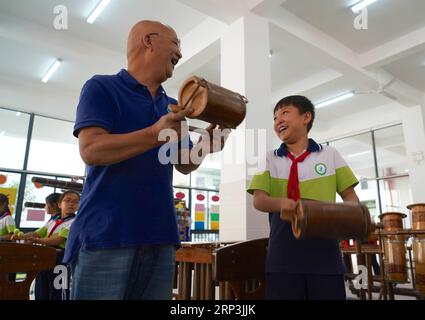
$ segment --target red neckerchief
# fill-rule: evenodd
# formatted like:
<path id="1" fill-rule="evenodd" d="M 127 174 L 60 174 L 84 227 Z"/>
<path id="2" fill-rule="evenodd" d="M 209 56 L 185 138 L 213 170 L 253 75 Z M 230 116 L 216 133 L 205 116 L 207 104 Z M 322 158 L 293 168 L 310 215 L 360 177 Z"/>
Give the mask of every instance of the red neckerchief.
<path id="1" fill-rule="evenodd" d="M 292 160 L 292 164 L 290 169 L 290 173 L 288 182 L 287 193 L 287 197 L 294 200 L 294 201 L 298 201 L 301 198 L 299 186 L 298 169 L 298 163 L 302 163 L 311 152 L 307 150 L 303 154 L 296 158 L 289 152 L 287 153 L 287 157 Z"/>
<path id="2" fill-rule="evenodd" d="M 62 219 L 59 219 L 55 220 L 55 224 L 49 233 L 47 237 L 48 238 L 52 237 L 51 236 L 57 228 L 60 225 L 66 221 L 70 220 L 70 219 L 75 217 L 75 213 L 74 215 L 71 215 L 66 217 Z"/>

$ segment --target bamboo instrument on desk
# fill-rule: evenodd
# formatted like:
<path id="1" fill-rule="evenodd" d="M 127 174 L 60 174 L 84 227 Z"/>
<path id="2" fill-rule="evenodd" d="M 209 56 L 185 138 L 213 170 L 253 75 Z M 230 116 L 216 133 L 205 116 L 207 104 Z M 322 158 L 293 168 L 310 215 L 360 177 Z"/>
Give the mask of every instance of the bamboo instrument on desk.
<path id="1" fill-rule="evenodd" d="M 387 236 L 384 237 L 384 249 L 385 255 L 384 259 L 385 263 L 385 268 L 388 280 L 401 283 L 407 282 L 408 279 L 407 274 L 407 267 L 406 254 L 407 252 L 405 244 L 407 237 L 404 235 Z M 384 231 L 399 231 L 403 230 L 403 220 L 406 216 L 405 214 L 398 212 L 387 212 L 380 215 L 379 217 L 383 226 Z"/>
<path id="2" fill-rule="evenodd" d="M 413 241 L 412 245 L 415 264 L 415 282 L 416 290 L 420 295 L 425 295 L 425 235 L 416 235 Z M 419 231 L 425 231 L 425 204 L 423 203 L 408 205 L 407 208 L 411 211 L 412 223 L 412 230 Z"/>

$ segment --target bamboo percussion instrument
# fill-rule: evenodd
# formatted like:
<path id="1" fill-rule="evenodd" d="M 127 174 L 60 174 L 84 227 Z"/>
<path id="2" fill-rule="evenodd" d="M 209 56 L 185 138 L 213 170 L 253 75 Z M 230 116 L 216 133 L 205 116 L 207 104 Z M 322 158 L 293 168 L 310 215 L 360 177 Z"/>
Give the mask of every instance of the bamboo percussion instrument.
<path id="1" fill-rule="evenodd" d="M 75 182 L 58 180 L 42 178 L 43 177 L 33 177 L 32 180 L 33 183 L 38 183 L 44 186 L 67 189 L 76 191 L 81 192 L 83 188 L 83 184 Z"/>
<path id="2" fill-rule="evenodd" d="M 45 204 L 43 203 L 29 202 L 25 202 L 24 205 L 24 207 L 29 208 L 34 208 L 43 209 L 45 208 Z"/>
<path id="3" fill-rule="evenodd" d="M 415 276 L 416 290 L 420 295 L 425 295 L 425 235 L 415 235 L 412 245 L 415 264 Z M 411 211 L 412 225 L 412 230 L 419 231 L 425 231 L 425 204 L 420 203 L 418 204 L 413 204 L 406 207 Z"/>
<path id="4" fill-rule="evenodd" d="M 414 254 L 415 270 L 415 277 L 416 289 L 419 294 L 425 295 L 425 238 L 414 237 L 412 246 Z"/>
<path id="5" fill-rule="evenodd" d="M 413 204 L 406 207 L 411 211 L 412 223 L 412 229 L 415 230 L 425 230 L 425 204 Z"/>
<path id="6" fill-rule="evenodd" d="M 392 237 L 384 237 L 385 263 L 385 268 L 388 280 L 395 282 L 404 283 L 408 281 L 407 272 L 406 250 L 405 241 L 406 240 L 404 236 L 396 236 Z"/>
<path id="7" fill-rule="evenodd" d="M 399 212 L 388 212 L 381 214 L 379 217 L 383 226 L 384 231 L 398 231 L 403 230 L 403 220 L 401 220 L 408 216 L 404 214 Z"/>
<path id="8" fill-rule="evenodd" d="M 185 81 L 182 85 L 179 92 L 178 106 L 170 106 L 171 111 L 177 112 L 190 107 L 192 111 L 187 118 L 198 119 L 213 124 L 217 124 L 223 129 L 234 129 L 245 119 L 246 113 L 246 105 L 248 101 L 244 96 L 212 83 L 202 78 L 196 76 L 192 76 Z M 193 131 L 199 128 L 191 126 L 189 130 Z"/>
<path id="9" fill-rule="evenodd" d="M 388 280 L 395 282 L 403 283 L 408 281 L 407 272 L 407 267 L 406 254 L 407 252 L 405 244 L 406 240 L 406 235 L 396 235 L 392 236 L 385 236 L 384 240 L 385 264 L 385 268 Z M 403 220 L 406 216 L 405 214 L 398 212 L 387 212 L 380 215 L 379 217 L 383 226 L 384 231 L 394 232 L 403 230 Z"/>
<path id="10" fill-rule="evenodd" d="M 292 230 L 295 237 L 300 240 L 317 239 L 332 239 L 336 240 L 355 239 L 363 241 L 367 240 L 369 236 L 375 229 L 375 225 L 372 221 L 367 207 L 365 205 L 354 203 L 334 203 L 306 200 L 302 200 L 297 203 L 296 210 L 292 212 L 286 211 L 281 212 L 281 219 L 291 222 Z"/>

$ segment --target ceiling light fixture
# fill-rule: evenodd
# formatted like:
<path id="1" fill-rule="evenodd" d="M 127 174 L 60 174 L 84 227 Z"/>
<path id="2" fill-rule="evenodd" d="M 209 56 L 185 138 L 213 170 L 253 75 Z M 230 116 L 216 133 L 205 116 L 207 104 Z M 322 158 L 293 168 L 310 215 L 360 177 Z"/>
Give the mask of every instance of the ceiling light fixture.
<path id="1" fill-rule="evenodd" d="M 102 12 L 110 2 L 112 0 L 101 0 L 96 7 L 91 13 L 87 19 L 87 22 L 92 25 L 97 18 Z"/>
<path id="2" fill-rule="evenodd" d="M 61 65 L 62 61 L 61 59 L 57 59 L 49 69 L 46 74 L 42 77 L 41 81 L 44 83 L 47 83 L 51 77 L 56 71 L 59 67 Z"/>
<path id="3" fill-rule="evenodd" d="M 354 96 L 354 92 L 351 91 L 342 95 L 329 99 L 326 100 L 316 104 L 315 108 L 318 109 L 334 103 L 342 101 L 350 98 Z"/>
<path id="4" fill-rule="evenodd" d="M 377 1 L 378 0 L 363 0 L 355 5 L 351 8 L 354 13 L 356 13 L 360 11 L 373 3 Z"/>

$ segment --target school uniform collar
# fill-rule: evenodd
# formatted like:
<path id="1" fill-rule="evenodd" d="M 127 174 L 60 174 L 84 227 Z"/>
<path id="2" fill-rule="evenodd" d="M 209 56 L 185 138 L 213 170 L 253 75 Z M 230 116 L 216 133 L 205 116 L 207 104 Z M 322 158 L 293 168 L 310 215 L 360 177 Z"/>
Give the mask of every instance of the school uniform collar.
<path id="1" fill-rule="evenodd" d="M 315 152 L 319 152 L 322 151 L 323 147 L 322 145 L 317 143 L 312 139 L 308 139 L 308 144 L 307 151 L 310 151 L 311 153 Z M 287 147 L 285 143 L 284 144 L 283 142 L 279 148 L 274 150 L 274 152 L 275 156 L 281 157 L 285 157 L 289 154 L 288 153 Z"/>
<path id="2" fill-rule="evenodd" d="M 62 219 L 62 218 L 57 219 L 57 220 L 61 220 L 62 222 L 62 223 L 66 221 L 70 220 L 76 217 L 76 214 L 72 214 L 68 216 Z"/>
<path id="3" fill-rule="evenodd" d="M 55 221 L 61 218 L 61 214 L 59 212 L 58 214 L 52 215 L 50 220 Z"/>

